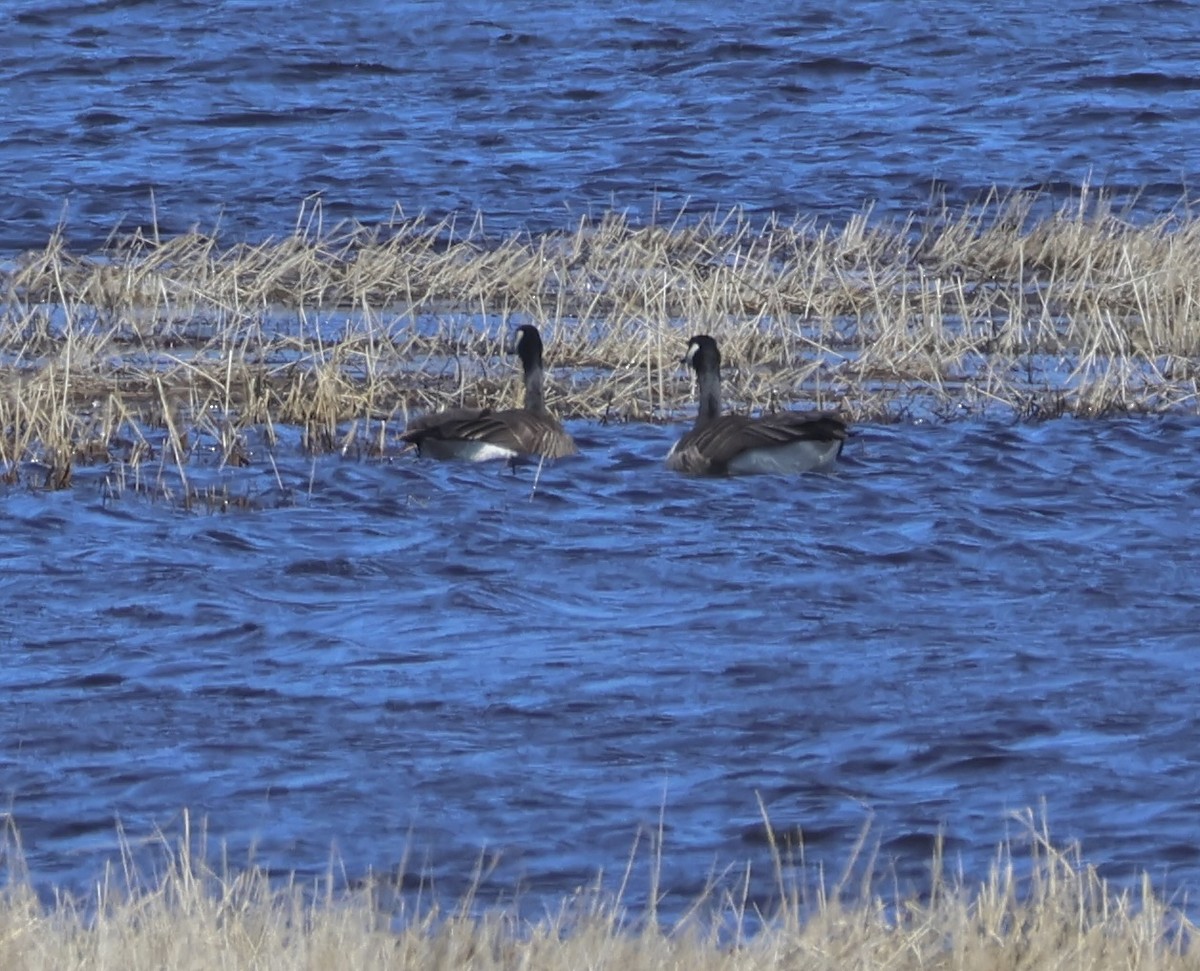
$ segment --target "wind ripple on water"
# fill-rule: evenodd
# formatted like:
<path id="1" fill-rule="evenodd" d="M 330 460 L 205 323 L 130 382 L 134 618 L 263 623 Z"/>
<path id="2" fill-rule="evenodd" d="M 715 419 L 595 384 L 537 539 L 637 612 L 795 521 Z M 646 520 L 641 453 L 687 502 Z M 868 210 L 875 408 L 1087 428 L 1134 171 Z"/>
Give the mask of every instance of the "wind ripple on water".
<path id="1" fill-rule="evenodd" d="M 667 823 L 666 884 L 683 893 L 717 860 L 757 860 L 766 852 L 758 796 L 780 832 L 802 831 L 809 860 L 838 866 L 868 821 L 904 879 L 920 883 L 933 837 L 943 831 L 974 873 L 981 873 L 1010 811 L 1047 802 L 1053 830 L 1083 839 L 1086 853 L 1116 879 L 1168 865 L 1172 882 L 1195 882 L 1200 862 L 1192 840 L 1199 755 L 1188 691 L 1180 689 L 1200 623 L 1193 592 L 1200 524 L 1194 461 L 1200 430 L 1192 419 L 861 428 L 836 475 L 706 481 L 668 475 L 660 462 L 677 430 L 628 426 L 578 429 L 589 451 L 535 473 L 422 462 L 279 461 L 280 476 L 304 497 L 297 505 L 212 516 L 133 498 L 104 502 L 81 481 L 71 493 L 3 496 L 0 634 L 8 655 L 0 680 L 0 773 L 38 880 L 87 881 L 113 847 L 115 815 L 132 831 L 170 823 L 183 806 L 207 816 L 214 832 L 276 869 L 322 870 L 334 842 L 354 873 L 422 858 L 450 891 L 465 886 L 481 849 L 501 851 L 498 889 L 526 878 L 539 894 L 566 892 L 601 868 L 619 871 L 639 830 Z"/>
<path id="2" fill-rule="evenodd" d="M 164 235 L 219 225 L 235 241 L 290 232 L 301 201 L 319 192 L 327 220 L 387 221 L 397 202 L 409 212 L 483 211 L 493 231 L 560 229 L 582 212 L 614 208 L 648 219 L 659 205 L 671 216 L 686 204 L 699 213 L 739 206 L 752 213 L 816 214 L 839 223 L 865 205 L 892 216 L 923 210 L 935 190 L 960 205 L 992 187 L 1042 186 L 1058 197 L 1098 183 L 1155 215 L 1178 202 L 1195 172 L 1193 147 L 1200 126 L 1193 9 L 1190 4 L 1107 4 L 1073 0 L 1048 8 L 1010 4 L 1001 14 L 976 4 L 943 5 L 932 28 L 926 10 L 866 0 L 815 11 L 764 6 L 534 3 L 397 4 L 374 1 L 349 6 L 318 0 L 297 7 L 252 0 L 234 5 L 18 2 L 6 10 L 0 162 L 7 193 L 0 205 L 0 250 L 40 247 L 65 215 L 71 241 L 84 249 L 99 247 L 119 220 L 127 231 L 155 220 Z"/>

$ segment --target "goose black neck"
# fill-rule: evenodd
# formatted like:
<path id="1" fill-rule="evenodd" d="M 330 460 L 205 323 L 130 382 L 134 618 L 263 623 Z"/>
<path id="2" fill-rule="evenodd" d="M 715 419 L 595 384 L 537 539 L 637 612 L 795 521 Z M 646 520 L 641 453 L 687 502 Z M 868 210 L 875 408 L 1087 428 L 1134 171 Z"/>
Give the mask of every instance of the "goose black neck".
<path id="1" fill-rule="evenodd" d="M 524 373 L 525 391 L 525 400 L 524 407 L 528 410 L 539 413 L 544 413 L 545 409 L 544 397 L 543 344 L 537 328 L 531 325 L 523 325 L 517 329 L 515 350 L 522 363 Z"/>
<path id="2" fill-rule="evenodd" d="M 527 410 L 539 413 L 545 412 L 544 389 L 544 374 L 540 354 L 535 361 L 524 361 L 525 401 L 524 405 Z"/>
<path id="3" fill-rule="evenodd" d="M 697 378 L 699 405 L 697 420 L 697 425 L 705 424 L 719 417 L 722 409 L 719 367 L 697 369 Z"/>
<path id="4" fill-rule="evenodd" d="M 696 374 L 699 405 L 696 425 L 701 426 L 720 417 L 722 408 L 720 385 L 720 375 L 721 357 L 716 341 L 709 335 L 695 335 L 689 342 L 688 356 L 684 359 L 690 363 Z"/>

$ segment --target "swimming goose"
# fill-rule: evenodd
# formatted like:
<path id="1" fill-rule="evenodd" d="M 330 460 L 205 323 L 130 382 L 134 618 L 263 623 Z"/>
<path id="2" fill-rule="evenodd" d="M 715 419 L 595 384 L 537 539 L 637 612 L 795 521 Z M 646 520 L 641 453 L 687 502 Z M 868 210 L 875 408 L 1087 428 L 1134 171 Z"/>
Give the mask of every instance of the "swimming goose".
<path id="1" fill-rule="evenodd" d="M 706 334 L 691 337 L 684 361 L 696 371 L 698 385 L 699 409 L 695 425 L 672 448 L 665 461 L 669 469 L 690 474 L 709 475 L 764 473 L 790 473 L 828 469 L 841 452 L 847 433 L 845 423 L 833 415 L 818 413 L 780 412 L 756 418 L 739 415 L 721 415 L 720 354 L 716 341 Z"/>
<path id="2" fill-rule="evenodd" d="M 523 325 L 516 329 L 513 347 L 523 365 L 525 389 L 525 407 L 498 411 L 487 409 L 453 409 L 421 417 L 410 423 L 400 438 L 416 445 L 421 455 L 439 459 L 460 459 L 469 461 L 514 460 L 531 456 L 557 458 L 578 452 L 574 440 L 545 409 L 543 387 L 544 375 L 542 362 L 543 344 L 538 329 L 532 325 Z"/>

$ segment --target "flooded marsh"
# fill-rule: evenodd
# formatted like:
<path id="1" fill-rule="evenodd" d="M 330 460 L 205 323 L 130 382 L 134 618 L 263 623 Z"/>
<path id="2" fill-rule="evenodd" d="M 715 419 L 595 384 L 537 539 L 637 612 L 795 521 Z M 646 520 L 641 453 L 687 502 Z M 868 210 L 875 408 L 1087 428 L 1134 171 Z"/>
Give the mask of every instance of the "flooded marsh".
<path id="1" fill-rule="evenodd" d="M 59 239 L 5 268 L 0 349 L 0 462 L 12 482 L 29 461 L 48 467 L 44 485 L 64 486 L 78 461 L 137 462 L 155 453 L 149 430 L 165 429 L 172 454 L 183 458 L 196 440 L 217 441 L 223 462 L 244 463 L 252 437 L 273 441 L 278 425 L 300 426 L 310 451 L 343 451 L 363 435 L 381 442 L 412 414 L 456 406 L 507 407 L 519 400 L 520 384 L 501 349 L 512 327 L 529 322 L 547 332 L 550 408 L 562 417 L 603 421 L 664 421 L 682 417 L 693 392 L 678 363 L 689 335 L 707 330 L 718 336 L 726 356 L 726 396 L 738 410 L 806 406 L 837 411 L 851 421 L 1080 416 L 1195 411 L 1199 247 L 1192 223 L 1135 225 L 1119 217 L 1104 200 L 1038 217 L 1035 197 L 1015 195 L 980 211 L 945 212 L 932 229 L 915 233 L 912 219 L 893 224 L 856 221 L 839 232 L 809 224 L 756 226 L 739 214 L 639 228 L 617 214 L 581 224 L 574 232 L 493 238 L 415 219 L 382 233 L 349 226 L 339 233 L 227 248 L 197 234 L 164 241 L 132 238 L 101 258 L 74 256 Z"/>
<path id="2" fill-rule="evenodd" d="M 351 874 L 389 869 L 415 852 L 450 893 L 463 890 L 479 853 L 496 853 L 495 888 L 524 884 L 552 896 L 615 866 L 639 834 L 666 824 L 665 906 L 701 891 L 706 868 L 763 854 L 757 799 L 779 825 L 804 832 L 806 858 L 836 866 L 867 822 L 904 886 L 917 886 L 938 836 L 975 873 L 1002 836 L 1006 813 L 1042 802 L 1107 875 L 1124 882 L 1149 864 L 1166 887 L 1193 874 L 1190 714 L 1172 686 L 1199 619 L 1188 584 L 1197 545 L 1196 424 L 1188 316 L 1157 317 L 1185 299 L 1190 233 L 1120 224 L 1102 208 L 1080 223 L 1060 214 L 1013 237 L 998 216 L 941 257 L 965 216 L 933 240 L 882 228 L 832 235 L 793 227 L 761 233 L 739 219 L 664 230 L 611 219 L 550 240 L 445 240 L 444 227 L 401 227 L 387 244 L 359 235 L 219 252 L 197 237 L 137 246 L 104 261 L 74 258 L 56 244 L 7 270 L 3 413 L 6 684 L 9 792 L 33 871 L 50 882 L 84 879 L 112 850 L 114 814 L 131 827 L 164 825 L 185 807 L 275 870 L 319 871 L 335 842 Z M 721 336 L 726 398 L 736 411 L 823 407 L 850 419 L 852 436 L 832 473 L 699 482 L 667 471 L 663 460 L 694 414 L 693 388 L 679 359 L 697 319 Z M 449 405 L 506 406 L 520 400 L 520 373 L 502 348 L 512 326 L 535 320 L 547 336 L 547 398 L 581 455 L 518 470 L 421 461 L 399 437 L 411 416 Z M 1059 232 L 1091 256 L 1077 279 L 1055 264 L 1040 284 L 1026 261 L 997 278 L 998 252 Z M 1168 278 L 1103 254 L 1172 251 L 1181 270 Z M 309 280 L 283 307 L 275 280 Z M 122 280 L 100 305 L 96 281 Z M 398 306 L 400 277 L 420 299 Z"/>
<path id="3" fill-rule="evenodd" d="M 12 2 L 4 8 L 0 68 L 0 674 L 0 967 L 792 967 L 1194 966 L 1198 750 L 1190 680 L 1197 629 L 1200 228 L 1194 198 L 1200 115 L 1193 2 L 945 5 L 937 12 L 869 1 L 815 7 L 526 3 Z M 844 451 L 826 473 L 703 478 L 672 473 L 664 461 L 713 392 L 680 362 L 692 335 L 719 341 L 724 408 L 744 417 L 820 408 L 849 425 Z M 545 402 L 580 454 L 514 469 L 420 460 L 403 436 L 420 417 L 447 408 L 506 410 L 524 401 L 523 367 L 504 347 L 522 324 L 545 338 Z"/>

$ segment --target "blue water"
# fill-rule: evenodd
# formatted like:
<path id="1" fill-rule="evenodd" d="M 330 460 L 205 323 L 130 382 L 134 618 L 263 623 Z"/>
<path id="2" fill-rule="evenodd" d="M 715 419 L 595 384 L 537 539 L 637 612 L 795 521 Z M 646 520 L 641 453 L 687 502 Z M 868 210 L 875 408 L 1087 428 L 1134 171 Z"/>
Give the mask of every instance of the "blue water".
<path id="1" fill-rule="evenodd" d="M 451 895 L 466 888 L 481 851 L 501 856 L 488 889 L 554 900 L 603 870 L 620 873 L 637 835 L 664 826 L 663 889 L 677 911 L 717 865 L 753 863 L 755 899 L 767 900 L 774 884 L 757 799 L 780 829 L 803 829 L 808 861 L 840 867 L 866 824 L 905 886 L 920 888 L 939 832 L 969 874 L 982 875 L 1012 811 L 1046 802 L 1053 836 L 1082 839 L 1086 856 L 1121 883 L 1145 868 L 1166 891 L 1199 885 L 1200 745 L 1191 675 L 1200 626 L 1195 418 L 863 427 L 835 475 L 710 482 L 667 475 L 660 459 L 681 429 L 572 423 L 585 454 L 546 471 L 531 502 L 531 475 L 419 463 L 392 446 L 385 461 L 300 458 L 299 448 L 212 476 L 254 501 L 223 516 L 137 496 L 105 499 L 104 469 L 80 470 L 69 493 L 0 492 L 0 787 L 39 885 L 87 886 L 114 851 L 118 819 L 133 835 L 175 830 L 183 807 L 203 816 L 237 861 L 250 854 L 277 870 L 321 873 L 335 849 L 351 878 L 407 863 Z M 568 226 L 583 213 L 626 207 L 638 218 L 727 207 L 840 222 L 870 204 L 879 216 L 904 214 L 942 194 L 955 206 L 988 189 L 1044 186 L 1051 199 L 1102 186 L 1149 216 L 1170 210 L 1194 183 L 1200 130 L 1200 5 L 1190 2 L 905 5 L 863 2 L 786 15 L 767 4 L 113 2 L 9 2 L 0 13 L 0 253 L 43 245 L 61 219 L 76 250 L 96 250 L 114 227 L 218 228 L 228 242 L 289 233 L 303 199 L 320 193 L 322 219 L 386 220 L 393 211 L 482 212 L 491 231 Z"/>
<path id="2" fill-rule="evenodd" d="M 1198 885 L 1200 748 L 1191 672 L 1200 628 L 1200 485 L 1194 473 L 1200 422 L 1186 419 L 862 427 L 834 475 L 693 481 L 666 472 L 661 461 L 678 428 L 572 424 L 584 454 L 534 475 L 420 461 L 394 452 L 384 460 L 324 458 L 220 473 L 256 507 L 220 515 L 132 497 L 106 501 L 95 469 L 64 494 L 7 493 L 0 501 L 0 780 L 39 881 L 84 884 L 115 847 L 117 818 L 134 834 L 177 830 L 185 806 L 229 844 L 232 859 L 321 874 L 334 847 L 352 878 L 408 864 L 450 895 L 465 890 L 481 852 L 500 855 L 488 895 L 523 887 L 534 905 L 623 867 L 635 840 L 665 824 L 664 908 L 677 914 L 715 867 L 752 863 L 754 899 L 767 903 L 775 886 L 757 798 L 780 830 L 802 830 L 808 862 L 839 873 L 864 825 L 904 889 L 920 891 L 938 833 L 969 877 L 981 877 L 1014 812 L 1045 803 L 1053 836 L 1082 840 L 1086 856 L 1120 885 L 1146 869 L 1167 892 Z M 633 887 L 644 895 L 650 865 L 641 858 Z"/>
<path id="3" fill-rule="evenodd" d="M 61 219 L 75 248 L 95 248 L 119 224 L 125 232 L 156 221 L 164 234 L 199 225 L 232 241 L 284 234 L 294 225 L 302 199 L 320 193 L 325 220 L 385 221 L 397 205 L 409 213 L 483 212 L 492 231 L 565 226 L 584 213 L 622 207 L 638 218 L 731 207 L 840 221 L 871 203 L 879 214 L 904 214 L 943 194 L 955 206 L 990 188 L 1045 186 L 1059 199 L 1089 182 L 1154 213 L 1176 204 L 1196 180 L 1200 117 L 1200 6 L 1191 0 L 944 3 L 935 8 L 863 0 L 781 12 L 779 4 L 495 2 L 256 2 L 17 0 L 0 11 L 0 253 L 41 245 Z"/>

